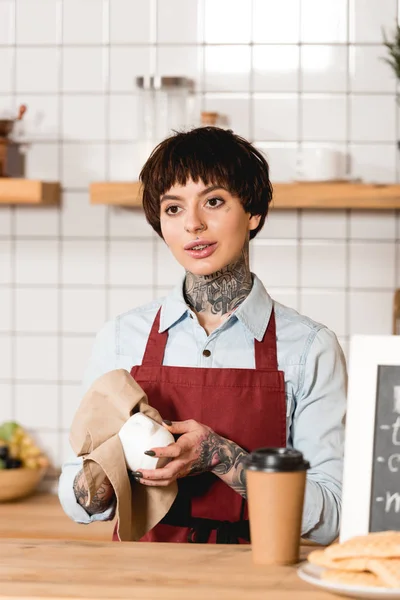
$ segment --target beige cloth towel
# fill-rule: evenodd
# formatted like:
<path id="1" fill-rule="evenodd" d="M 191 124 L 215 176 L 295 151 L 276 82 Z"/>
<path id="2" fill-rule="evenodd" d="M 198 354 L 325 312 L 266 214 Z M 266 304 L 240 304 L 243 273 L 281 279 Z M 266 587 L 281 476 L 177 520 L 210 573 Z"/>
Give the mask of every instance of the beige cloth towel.
<path id="1" fill-rule="evenodd" d="M 148 487 L 140 484 L 130 483 L 121 442 L 118 433 L 124 423 L 136 412 L 141 412 L 161 424 L 162 419 L 158 411 L 149 405 L 146 394 L 126 369 L 117 369 L 109 372 L 97 379 L 84 396 L 74 417 L 70 433 L 70 442 L 75 453 L 83 458 L 83 469 L 89 489 L 88 505 L 104 479 L 106 474 L 114 489 L 117 503 L 116 510 L 118 521 L 118 536 L 121 541 L 137 541 L 161 520 L 169 510 L 177 494 L 177 482 L 165 487 Z"/>

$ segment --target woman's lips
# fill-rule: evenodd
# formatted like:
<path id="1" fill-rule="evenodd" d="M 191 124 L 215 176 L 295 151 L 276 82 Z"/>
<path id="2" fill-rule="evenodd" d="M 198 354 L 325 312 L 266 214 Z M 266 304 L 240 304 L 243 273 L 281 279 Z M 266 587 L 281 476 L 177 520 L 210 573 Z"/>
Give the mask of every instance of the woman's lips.
<path id="1" fill-rule="evenodd" d="M 217 244 L 216 242 L 211 244 L 200 250 L 188 249 L 184 251 L 189 254 L 192 258 L 199 259 L 205 258 L 211 256 L 214 252 L 216 250 Z"/>

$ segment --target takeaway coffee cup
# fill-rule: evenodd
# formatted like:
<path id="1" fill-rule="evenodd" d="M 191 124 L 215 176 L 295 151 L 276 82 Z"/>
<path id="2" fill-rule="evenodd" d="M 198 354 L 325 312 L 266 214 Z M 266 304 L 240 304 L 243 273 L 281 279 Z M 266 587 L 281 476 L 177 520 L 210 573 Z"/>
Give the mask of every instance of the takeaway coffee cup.
<path id="1" fill-rule="evenodd" d="M 306 471 L 310 466 L 308 461 L 304 460 L 302 453 L 291 448 L 259 448 L 248 455 L 245 462 L 247 493 L 253 561 L 257 564 L 292 564 L 298 562 L 306 476 Z"/>

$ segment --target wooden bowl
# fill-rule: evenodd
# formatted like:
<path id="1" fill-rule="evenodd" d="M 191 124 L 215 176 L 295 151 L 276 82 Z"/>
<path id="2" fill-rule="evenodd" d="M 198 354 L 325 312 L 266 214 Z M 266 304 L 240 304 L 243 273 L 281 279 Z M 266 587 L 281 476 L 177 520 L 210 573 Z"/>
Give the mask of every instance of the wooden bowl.
<path id="1" fill-rule="evenodd" d="M 8 469 L 0 470 L 0 502 L 14 500 L 25 497 L 34 492 L 46 472 L 45 468 L 36 469 L 20 468 L 15 469 Z"/>

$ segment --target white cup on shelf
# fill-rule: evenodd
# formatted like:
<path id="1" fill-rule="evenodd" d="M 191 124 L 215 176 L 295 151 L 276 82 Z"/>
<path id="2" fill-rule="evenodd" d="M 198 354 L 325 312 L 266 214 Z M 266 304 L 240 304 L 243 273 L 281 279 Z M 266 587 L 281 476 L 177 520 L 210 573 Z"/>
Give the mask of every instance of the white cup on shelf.
<path id="1" fill-rule="evenodd" d="M 302 182 L 313 182 L 336 181 L 346 179 L 346 158 L 345 154 L 332 147 L 311 147 L 303 146 L 298 153 L 296 163 L 296 180 Z"/>

